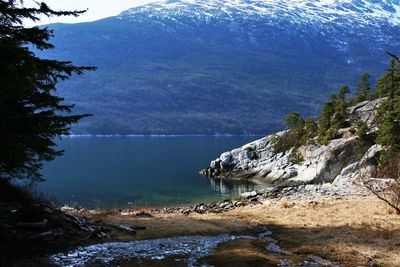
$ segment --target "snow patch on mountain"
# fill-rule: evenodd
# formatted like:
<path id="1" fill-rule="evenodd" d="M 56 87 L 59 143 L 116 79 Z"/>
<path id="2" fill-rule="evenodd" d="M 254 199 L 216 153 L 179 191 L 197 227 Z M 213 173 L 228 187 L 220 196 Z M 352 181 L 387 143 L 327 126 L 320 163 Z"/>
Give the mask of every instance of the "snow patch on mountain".
<path id="1" fill-rule="evenodd" d="M 318 23 L 343 24 L 345 21 L 363 25 L 368 24 L 377 24 L 386 22 L 393 26 L 400 25 L 400 0 L 160 0 L 156 2 L 133 8 L 120 14 L 120 17 L 134 17 L 139 14 L 146 14 L 154 18 L 174 18 L 182 16 L 199 19 L 221 18 L 222 17 L 233 20 L 239 14 L 252 18 L 269 16 L 279 20 L 285 19 L 293 23 Z"/>

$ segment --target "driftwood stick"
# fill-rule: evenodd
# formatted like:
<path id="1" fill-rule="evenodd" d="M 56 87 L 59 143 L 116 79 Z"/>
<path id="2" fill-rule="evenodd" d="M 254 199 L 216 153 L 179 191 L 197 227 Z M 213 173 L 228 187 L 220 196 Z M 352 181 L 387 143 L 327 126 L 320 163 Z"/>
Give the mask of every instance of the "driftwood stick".
<path id="1" fill-rule="evenodd" d="M 124 225 L 120 225 L 116 227 L 118 228 L 116 229 L 119 229 L 125 232 L 132 234 L 136 234 L 136 231 L 129 227 Z"/>
<path id="2" fill-rule="evenodd" d="M 148 228 L 145 226 L 132 227 L 123 225 L 118 225 L 104 223 L 100 223 L 95 227 L 104 227 L 105 229 L 110 228 L 125 231 L 125 230 L 121 229 L 127 227 L 128 228 L 131 230 L 135 231 L 138 230 L 145 230 Z M 122 228 L 120 227 L 122 226 Z"/>

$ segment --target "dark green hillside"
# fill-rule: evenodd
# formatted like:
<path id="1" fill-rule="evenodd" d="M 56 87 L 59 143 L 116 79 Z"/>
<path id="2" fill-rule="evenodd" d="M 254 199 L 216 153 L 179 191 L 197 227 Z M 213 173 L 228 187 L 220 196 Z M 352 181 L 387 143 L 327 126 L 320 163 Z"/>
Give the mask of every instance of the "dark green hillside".
<path id="1" fill-rule="evenodd" d="M 374 144 L 380 144 L 383 148 L 380 157 L 380 164 L 384 166 L 400 158 L 400 59 L 395 55 L 387 52 L 390 59 L 389 65 L 385 72 L 378 80 L 376 87 L 371 92 L 368 73 L 363 73 L 360 77 L 357 87 L 357 94 L 352 98 L 348 98 L 349 87 L 346 85 L 341 86 L 337 94 L 333 94 L 325 103 L 317 120 L 310 118 L 304 119 L 298 112 L 294 112 L 287 115 L 284 120 L 287 130 L 280 135 L 274 135 L 273 143 L 275 152 L 283 152 L 293 149 L 297 150 L 300 146 L 312 144 L 326 145 L 332 140 L 342 138 L 345 134 L 356 135 L 358 138 L 358 146 L 363 147 L 369 147 Z M 381 102 L 376 108 L 374 118 L 372 124 L 368 128 L 367 121 L 362 121 L 359 117 L 355 122 L 351 123 L 349 116 L 349 110 L 351 106 L 377 99 Z M 398 164 L 396 162 L 393 167 L 398 168 Z M 387 177 L 395 177 L 397 173 Z"/>
<path id="2" fill-rule="evenodd" d="M 73 128 L 75 133 L 107 134 L 166 134 L 265 133 L 281 128 L 283 115 L 297 110 L 306 116 L 318 114 L 321 101 L 343 83 L 356 83 L 355 78 L 367 68 L 375 78 L 386 63 L 383 48 L 371 35 L 360 38 L 353 33 L 346 33 L 349 43 L 345 50 L 336 49 L 323 33 L 307 25 L 300 29 L 298 25 L 287 24 L 271 25 L 259 20 L 240 20 L 226 24 L 218 20 L 192 22 L 181 17 L 179 21 L 161 20 L 152 20 L 145 16 L 134 20 L 122 17 L 111 18 L 91 23 L 68 25 L 58 24 L 49 26 L 55 30 L 54 43 L 57 49 L 44 56 L 61 59 L 66 58 L 81 64 L 98 66 L 98 72 L 64 83 L 62 94 L 75 103 L 77 112 L 87 112 L 96 115 Z M 371 44 L 365 49 L 365 43 Z"/>

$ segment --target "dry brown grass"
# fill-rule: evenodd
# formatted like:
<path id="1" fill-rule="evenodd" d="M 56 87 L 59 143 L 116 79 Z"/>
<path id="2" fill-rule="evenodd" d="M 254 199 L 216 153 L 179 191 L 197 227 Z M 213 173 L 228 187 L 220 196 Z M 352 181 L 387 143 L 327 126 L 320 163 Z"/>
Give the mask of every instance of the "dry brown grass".
<path id="1" fill-rule="evenodd" d="M 398 212 L 396 210 L 390 207 L 388 208 L 387 209 L 387 214 L 393 215 L 391 214 L 395 214 Z"/>
<path id="2" fill-rule="evenodd" d="M 93 214 L 93 217 L 99 218 L 103 218 L 108 216 L 112 216 L 119 215 L 120 213 L 120 211 L 116 208 L 107 208 L 109 209 L 104 209 L 96 210 L 96 213 Z"/>
<path id="3" fill-rule="evenodd" d="M 251 223 L 222 215 L 210 214 L 192 214 L 188 216 L 180 214 L 153 214 L 153 217 L 121 216 L 111 216 L 103 218 L 103 221 L 107 223 L 120 224 L 127 225 L 133 227 L 144 227 L 148 228 L 144 231 L 138 231 L 135 236 L 129 236 L 119 233 L 114 233 L 113 239 L 121 240 L 142 239 L 148 239 L 170 237 L 176 236 L 199 235 L 214 235 L 231 232 L 238 232 L 244 230 L 254 229 L 256 225 Z"/>
<path id="4" fill-rule="evenodd" d="M 251 267 L 258 266 L 262 267 L 279 266 L 282 260 L 288 260 L 299 265 L 295 266 L 303 266 L 299 264 L 310 258 L 295 256 L 279 256 L 265 252 L 265 247 L 269 241 L 267 241 L 244 239 L 239 239 L 224 243 L 217 247 L 213 255 L 212 255 L 203 260 L 209 265 L 219 267 L 231 266 L 240 267 Z"/>
<path id="5" fill-rule="evenodd" d="M 359 264 L 370 264 L 374 263 L 384 266 L 400 266 L 400 220 L 400 216 L 393 213 L 389 213 L 386 205 L 373 197 L 361 197 L 357 198 L 337 199 L 327 199 L 313 202 L 307 201 L 298 201 L 290 210 L 283 209 L 280 202 L 272 202 L 267 205 L 257 206 L 250 208 L 246 207 L 232 211 L 230 215 L 262 224 L 270 225 L 276 237 L 285 248 L 297 253 L 314 253 L 345 264 L 347 266 L 355 266 Z"/>
<path id="6" fill-rule="evenodd" d="M 147 210 L 138 210 L 140 211 L 136 211 L 134 214 L 135 217 L 145 217 L 150 218 L 148 217 L 153 217 L 149 211 Z"/>
<path id="7" fill-rule="evenodd" d="M 147 230 L 138 232 L 136 236 L 127 237 L 122 235 L 113 236 L 114 239 L 123 240 L 156 238 L 186 235 L 213 235 L 223 233 L 254 229 L 258 225 L 266 225 L 273 231 L 275 239 L 279 240 L 282 247 L 290 252 L 305 254 L 312 253 L 334 261 L 339 262 L 346 266 L 368 265 L 377 264 L 381 266 L 400 266 L 400 216 L 396 214 L 382 202 L 372 197 L 327 198 L 308 201 L 271 200 L 262 205 L 258 205 L 242 207 L 223 214 L 192 214 L 188 216 L 180 214 L 152 214 L 154 217 L 144 217 L 112 215 L 104 218 L 105 222 L 125 224 L 132 226 L 146 226 Z M 257 261 L 263 258 L 254 255 L 249 258 L 256 257 Z M 223 250 L 219 255 L 223 256 Z"/>
<path id="8" fill-rule="evenodd" d="M 372 171 L 372 177 L 377 177 L 382 179 L 367 178 L 363 181 L 365 185 L 375 196 L 389 205 L 396 213 L 400 214 L 400 154 L 386 151 L 387 155 L 389 158 L 384 166 L 379 166 Z M 392 179 L 387 179 L 390 177 Z"/>
<path id="9" fill-rule="evenodd" d="M 290 203 L 287 198 L 282 198 L 279 203 L 281 204 L 279 205 L 283 208 L 291 208 L 293 205 L 293 203 Z"/>

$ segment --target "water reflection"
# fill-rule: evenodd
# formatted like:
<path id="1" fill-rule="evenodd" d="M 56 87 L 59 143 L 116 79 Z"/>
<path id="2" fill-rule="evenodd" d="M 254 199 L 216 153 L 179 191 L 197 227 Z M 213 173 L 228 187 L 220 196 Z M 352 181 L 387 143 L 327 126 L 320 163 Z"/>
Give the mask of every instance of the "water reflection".
<path id="1" fill-rule="evenodd" d="M 206 202 L 217 201 L 236 190 L 237 186 L 227 184 L 215 186 L 216 191 L 212 190 L 207 179 L 199 176 L 198 171 L 208 165 L 210 161 L 222 152 L 238 147 L 255 139 L 255 137 L 218 137 L 208 136 L 196 137 L 189 136 L 185 137 L 123 137 L 101 138 L 66 138 L 58 142 L 58 149 L 67 151 L 64 155 L 51 162 L 45 164 L 43 171 L 46 181 L 40 184 L 37 189 L 44 194 L 49 193 L 57 199 L 60 204 L 71 203 L 88 208 L 107 207 L 124 207 L 131 203 L 142 205 L 157 206 L 182 205 Z M 240 186 L 240 191 L 247 190 Z"/>
<path id="2" fill-rule="evenodd" d="M 220 179 L 214 179 L 210 178 L 210 181 L 212 189 L 222 195 L 235 196 L 237 196 L 243 193 L 248 192 L 255 190 L 256 186 L 256 184 L 252 182 L 248 181 L 243 181 Z"/>

